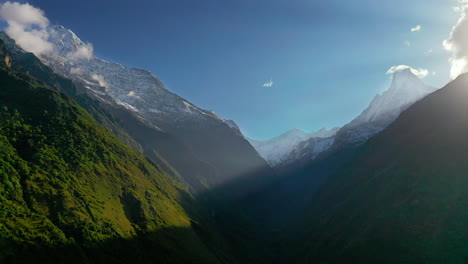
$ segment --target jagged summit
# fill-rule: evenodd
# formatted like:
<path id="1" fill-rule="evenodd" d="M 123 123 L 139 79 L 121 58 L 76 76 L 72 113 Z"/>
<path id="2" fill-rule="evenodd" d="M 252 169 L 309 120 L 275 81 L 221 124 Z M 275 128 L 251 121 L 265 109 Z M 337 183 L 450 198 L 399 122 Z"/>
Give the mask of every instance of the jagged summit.
<path id="1" fill-rule="evenodd" d="M 60 25 L 57 25 L 52 27 L 50 36 L 49 41 L 53 43 L 56 49 L 54 51 L 61 54 L 65 56 L 69 53 L 77 50 L 78 48 L 87 46 L 87 44 L 82 41 L 74 32 Z"/>
<path id="2" fill-rule="evenodd" d="M 402 109 L 414 103 L 433 91 L 438 89 L 425 84 L 415 75 L 411 71 L 410 69 L 405 69 L 400 71 L 395 72 L 393 76 L 390 88 L 381 94 L 376 96 L 366 110 L 364 112 L 354 120 L 359 123 L 376 121 L 384 116 L 389 114 L 398 116 Z"/>
<path id="3" fill-rule="evenodd" d="M 381 94 L 376 96 L 365 110 L 357 117 L 348 124 L 343 127 L 337 134 L 337 138 L 334 144 L 343 145 L 358 145 L 363 143 L 384 129 L 396 119 L 403 111 L 416 102 L 438 89 L 427 85 L 408 69 L 395 72 L 393 76 L 392 82 L 389 88 Z"/>

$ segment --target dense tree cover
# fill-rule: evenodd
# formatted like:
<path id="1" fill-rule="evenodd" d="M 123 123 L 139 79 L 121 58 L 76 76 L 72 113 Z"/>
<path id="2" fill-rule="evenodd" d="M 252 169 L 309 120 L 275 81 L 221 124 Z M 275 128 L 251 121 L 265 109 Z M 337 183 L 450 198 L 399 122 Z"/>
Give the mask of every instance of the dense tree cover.
<path id="1" fill-rule="evenodd" d="M 199 221 L 203 221 L 195 200 L 183 187 L 140 154 L 122 143 L 94 120 L 90 115 L 67 96 L 51 89 L 28 82 L 28 78 L 20 78 L 8 70 L 0 70 L 0 262 L 99 262 L 126 262 L 134 258 L 144 261 L 196 262 L 205 263 L 216 263 L 225 258 L 214 235 Z"/>
<path id="2" fill-rule="evenodd" d="M 22 50 L 8 37 L 0 32 L 0 58 L 11 57 L 10 66 L 0 63 L 0 67 L 13 71 L 16 76 L 34 86 L 48 87 L 53 90 L 65 94 L 85 110 L 101 125 L 127 145 L 149 157 L 151 165 L 155 164 L 171 176 L 171 180 L 176 180 L 191 192 L 198 181 L 207 183 L 217 177 L 212 173 L 214 168 L 212 163 L 204 162 L 191 148 L 171 134 L 166 131 L 157 130 L 147 125 L 129 111 L 108 99 L 108 103 L 103 103 L 87 93 L 87 89 L 78 82 L 73 82 L 56 74 L 31 53 L 27 53 Z M 232 198 L 244 195 L 253 189 L 249 187 L 261 184 L 261 177 L 249 177 L 255 175 L 266 175 L 253 170 L 250 175 L 246 175 L 242 181 L 234 180 L 205 191 L 196 193 L 196 197 L 188 199 L 195 202 L 185 203 L 184 209 L 189 211 L 191 219 L 203 219 L 190 222 L 192 226 L 199 234 L 208 234 L 209 240 L 204 239 L 204 244 L 208 243 L 210 248 L 216 248 L 217 255 L 235 255 L 245 263 L 250 258 L 258 259 L 258 249 L 264 246 L 257 232 L 263 225 L 256 220 L 247 216 L 246 207 L 253 207 L 251 202 Z M 209 149 L 220 152 L 216 155 L 220 160 L 219 164 L 230 163 L 228 157 L 220 154 L 227 149 L 223 146 L 213 146 Z M 203 148 L 201 140 L 195 140 L 199 146 Z M 236 163 L 239 168 L 246 167 L 241 163 Z M 31 119 L 43 118 L 40 114 Z M 226 125 L 222 130 L 229 130 Z M 185 233 L 178 229 L 177 233 Z M 77 150 L 77 155 L 83 152 Z M 222 169 L 217 173 L 224 173 Z M 215 133 L 225 133 L 218 131 Z"/>

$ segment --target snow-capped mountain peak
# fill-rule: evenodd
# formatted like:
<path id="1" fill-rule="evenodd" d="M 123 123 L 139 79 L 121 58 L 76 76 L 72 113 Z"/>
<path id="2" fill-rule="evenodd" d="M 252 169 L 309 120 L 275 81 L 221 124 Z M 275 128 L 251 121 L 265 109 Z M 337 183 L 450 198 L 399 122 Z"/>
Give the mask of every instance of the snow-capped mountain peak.
<path id="1" fill-rule="evenodd" d="M 55 44 L 56 47 L 73 48 L 77 48 L 81 46 L 85 46 L 86 44 L 72 31 L 60 25 L 57 25 L 51 28 L 52 35 L 49 37 L 49 41 Z"/>
<path id="2" fill-rule="evenodd" d="M 436 90 L 437 89 L 423 83 L 417 76 L 412 73 L 410 69 L 406 69 L 395 72 L 393 76 L 390 88 L 381 94 L 376 96 L 366 110 L 359 116 L 355 119 L 358 123 L 375 121 L 383 116 L 389 114 L 398 116 L 403 109 L 408 106 L 419 100 L 428 94 Z"/>
<path id="3" fill-rule="evenodd" d="M 390 124 L 405 110 L 413 104 L 437 89 L 423 83 L 417 76 L 412 73 L 410 69 L 405 69 L 394 73 L 391 85 L 386 91 L 381 94 L 376 96 L 367 108 L 357 117 L 352 121 L 343 127 L 337 134 L 336 144 L 348 144 L 355 145 L 362 144 L 370 138 L 384 129 Z"/>
<path id="4" fill-rule="evenodd" d="M 103 60 L 94 56 L 92 45 L 84 42 L 72 31 L 62 26 L 56 25 L 50 31 L 49 41 L 54 45 L 54 52 L 44 55 L 40 59 L 58 73 L 80 83 L 89 90 L 91 95 L 103 101 L 109 100 L 109 98 L 148 121 L 154 126 L 162 120 L 171 120 L 171 122 L 178 122 L 187 119 L 209 119 L 226 124 L 225 120 L 212 111 L 204 110 L 194 105 L 175 94 L 165 89 L 164 85 L 155 75 L 148 71 L 134 68 L 129 68 L 123 65 Z"/>
<path id="5" fill-rule="evenodd" d="M 357 145 L 362 144 L 370 138 L 384 129 L 390 124 L 408 107 L 430 93 L 437 89 L 426 85 L 417 76 L 412 73 L 410 69 L 405 69 L 394 73 L 391 85 L 385 92 L 376 96 L 367 108 L 357 117 L 352 121 L 340 129 L 332 130 L 332 133 L 326 131 L 319 131 L 306 140 L 300 141 L 294 141 L 290 140 L 291 144 L 282 147 L 276 142 L 251 142 L 260 154 L 274 167 L 279 167 L 303 160 L 307 162 L 314 159 L 321 153 L 331 148 L 338 149 L 344 146 Z M 291 134 L 301 134 L 296 132 Z"/>
<path id="6" fill-rule="evenodd" d="M 54 48 L 54 54 L 60 56 L 58 57 L 66 58 L 69 60 L 77 60 L 82 59 L 89 60 L 94 57 L 93 52 L 93 46 L 89 43 L 85 43 L 72 31 L 60 25 L 56 25 L 50 29 L 49 42 L 53 44 Z"/>
<path id="7" fill-rule="evenodd" d="M 334 128 L 330 130 L 323 128 L 316 132 L 307 133 L 299 129 L 292 129 L 280 135 L 269 140 L 263 141 L 259 140 L 249 139 L 248 140 L 257 151 L 271 166 L 275 166 L 285 161 L 289 156 L 292 150 L 296 148 L 300 143 L 305 141 L 311 138 L 324 138 L 332 136 L 338 131 L 338 128 Z"/>

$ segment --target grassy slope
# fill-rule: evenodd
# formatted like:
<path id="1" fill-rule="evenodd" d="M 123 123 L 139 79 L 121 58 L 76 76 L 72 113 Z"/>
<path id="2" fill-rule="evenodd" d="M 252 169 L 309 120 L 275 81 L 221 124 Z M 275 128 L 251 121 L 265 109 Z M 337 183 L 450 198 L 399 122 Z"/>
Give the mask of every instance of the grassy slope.
<path id="1" fill-rule="evenodd" d="M 125 262 L 136 257 L 143 261 L 184 262 L 217 263 L 220 259 L 205 245 L 210 234 L 182 208 L 194 208 L 192 215 L 196 214 L 196 206 L 191 196 L 177 183 L 134 150 L 123 144 L 101 126 L 85 111 L 65 95 L 44 87 L 36 87 L 24 75 L 21 79 L 8 70 L 0 70 L 0 164 L 0 262 L 39 262 L 45 259 L 50 262 L 72 261 L 77 263 L 90 262 Z"/>

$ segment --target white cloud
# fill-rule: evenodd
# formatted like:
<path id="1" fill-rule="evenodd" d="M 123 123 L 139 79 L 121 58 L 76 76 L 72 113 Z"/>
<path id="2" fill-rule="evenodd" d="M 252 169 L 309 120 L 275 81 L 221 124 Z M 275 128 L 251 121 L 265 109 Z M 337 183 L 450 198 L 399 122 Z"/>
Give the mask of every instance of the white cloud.
<path id="1" fill-rule="evenodd" d="M 460 74 L 468 71 L 468 7 L 463 7 L 460 13 L 460 17 L 456 25 L 453 27 L 448 39 L 443 42 L 443 45 L 446 50 L 452 53 L 452 56 L 449 60 L 451 67 L 450 74 L 451 78 L 455 79 Z M 461 4 L 466 4 L 468 1 L 460 1 Z"/>
<path id="2" fill-rule="evenodd" d="M 5 30 L 6 34 L 14 40 L 23 49 L 34 54 L 39 57 L 43 55 L 52 55 L 54 52 L 54 45 L 49 41 L 49 37 L 58 33 L 49 27 L 49 21 L 42 10 L 27 3 L 23 4 L 16 2 L 8 1 L 0 5 L 0 18 L 6 21 L 8 25 Z M 72 60 L 76 60 L 85 59 L 89 60 L 93 58 L 93 45 L 89 43 L 77 45 L 72 52 L 63 55 Z"/>
<path id="3" fill-rule="evenodd" d="M 271 87 L 275 84 L 274 83 L 270 78 L 270 81 L 263 84 L 262 86 L 265 87 Z"/>
<path id="4" fill-rule="evenodd" d="M 105 81 L 103 76 L 101 75 L 96 74 L 92 74 L 91 77 L 94 80 L 98 82 L 100 86 L 107 88 L 108 88 L 108 85 L 106 81 Z"/>
<path id="5" fill-rule="evenodd" d="M 82 69 L 77 67 L 72 67 L 70 70 L 70 74 L 75 75 L 82 75 L 83 73 Z"/>
<path id="6" fill-rule="evenodd" d="M 33 53 L 39 56 L 52 51 L 54 46 L 48 41 L 49 35 L 47 28 L 49 25 L 49 20 L 44 15 L 43 11 L 28 4 L 22 4 L 15 2 L 10 2 L 8 1 L 0 5 L 0 18 L 6 21 L 8 25 L 5 30 L 5 31 L 11 38 L 15 40 L 18 45 L 25 50 Z"/>
<path id="7" fill-rule="evenodd" d="M 73 60 L 85 59 L 89 60 L 93 58 L 94 57 L 93 52 L 94 49 L 92 44 L 91 43 L 87 43 L 84 45 L 79 47 L 74 51 L 70 52 L 70 54 L 68 54 L 68 57 Z"/>
<path id="8" fill-rule="evenodd" d="M 136 94 L 134 91 L 130 91 L 127 95 L 128 96 L 136 99 L 140 99 L 141 101 L 141 97 L 137 95 Z"/>
<path id="9" fill-rule="evenodd" d="M 460 12 L 464 10 L 462 9 L 467 6 L 468 6 L 468 0 L 458 0 L 459 6 L 452 7 L 454 8 L 452 9 L 456 12 Z"/>
<path id="10" fill-rule="evenodd" d="M 431 55 L 429 54 L 433 53 L 433 49 L 430 49 L 426 51 L 425 55 Z"/>
<path id="11" fill-rule="evenodd" d="M 407 41 L 405 41 L 404 44 L 406 47 L 410 47 L 411 46 L 411 42 Z"/>
<path id="12" fill-rule="evenodd" d="M 8 22 L 14 22 L 25 26 L 36 25 L 40 26 L 42 28 L 46 28 L 49 24 L 49 20 L 45 16 L 43 11 L 28 4 L 21 4 L 17 2 L 10 2 L 8 1 L 1 5 L 0 10 L 0 16 Z"/>
<path id="13" fill-rule="evenodd" d="M 406 69 L 410 69 L 412 73 L 420 78 L 422 78 L 426 77 L 429 73 L 430 72 L 426 69 L 421 68 L 417 69 L 411 67 L 406 65 L 400 65 L 396 66 L 392 66 L 386 73 L 387 74 L 393 74 L 396 72 L 401 71 Z"/>
<path id="14" fill-rule="evenodd" d="M 420 25 L 418 25 L 412 28 L 411 29 L 410 31 L 412 32 L 416 32 L 421 30 L 422 28 L 422 26 Z"/>

